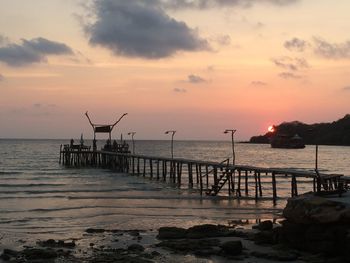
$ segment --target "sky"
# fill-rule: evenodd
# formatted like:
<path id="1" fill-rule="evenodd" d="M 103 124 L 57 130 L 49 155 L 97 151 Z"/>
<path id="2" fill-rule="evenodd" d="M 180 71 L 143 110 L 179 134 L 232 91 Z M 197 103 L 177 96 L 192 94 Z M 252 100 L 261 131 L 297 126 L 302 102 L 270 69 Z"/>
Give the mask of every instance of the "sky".
<path id="1" fill-rule="evenodd" d="M 236 129 L 236 140 L 248 140 L 251 136 L 265 133 L 270 125 L 296 120 L 307 123 L 332 122 L 350 113 L 350 21 L 348 15 L 350 0 L 310 0 L 142 0 L 0 0 L 0 138 L 79 138 L 82 132 L 86 138 L 92 138 L 92 129 L 84 115 L 87 110 L 93 122 L 100 124 L 111 124 L 124 113 L 128 113 L 115 128 L 113 136 L 119 138 L 121 133 L 126 137 L 128 132 L 136 131 L 135 139 L 168 139 L 165 130 L 177 130 L 176 139 L 227 140 L 224 129 Z"/>

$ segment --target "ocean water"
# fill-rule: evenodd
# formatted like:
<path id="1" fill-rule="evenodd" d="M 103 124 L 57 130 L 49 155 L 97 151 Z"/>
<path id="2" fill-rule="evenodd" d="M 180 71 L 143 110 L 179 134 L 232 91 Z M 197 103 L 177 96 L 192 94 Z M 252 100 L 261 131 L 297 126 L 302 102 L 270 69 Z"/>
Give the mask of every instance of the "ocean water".
<path id="1" fill-rule="evenodd" d="M 66 168 L 58 163 L 60 145 L 69 142 L 58 140 L 0 140 L 0 239 L 15 242 L 22 238 L 38 239 L 47 236 L 51 238 L 72 238 L 81 234 L 86 228 L 131 229 L 155 229 L 161 226 L 180 226 L 187 227 L 201 223 L 216 223 L 225 224 L 234 219 L 252 219 L 279 218 L 283 207 L 290 194 L 290 179 L 283 176 L 277 178 L 279 200 L 275 206 L 269 197 L 271 190 L 270 178 L 262 177 L 264 197 L 256 203 L 252 196 L 238 200 L 227 196 L 215 197 L 200 196 L 196 189 L 190 189 L 184 182 L 180 189 L 167 182 L 99 169 L 86 169 Z M 236 164 L 270 167 L 289 168 L 313 170 L 315 157 L 315 146 L 310 146 L 297 150 L 273 149 L 268 145 L 257 145 L 236 143 Z M 231 156 L 231 142 L 189 141 L 174 141 L 174 157 L 204 160 L 221 161 Z M 350 147 L 319 146 L 319 169 L 323 172 L 350 175 Z M 136 153 L 155 156 L 170 156 L 170 141 L 136 141 Z M 300 192 L 312 189 L 309 180 L 300 180 Z"/>

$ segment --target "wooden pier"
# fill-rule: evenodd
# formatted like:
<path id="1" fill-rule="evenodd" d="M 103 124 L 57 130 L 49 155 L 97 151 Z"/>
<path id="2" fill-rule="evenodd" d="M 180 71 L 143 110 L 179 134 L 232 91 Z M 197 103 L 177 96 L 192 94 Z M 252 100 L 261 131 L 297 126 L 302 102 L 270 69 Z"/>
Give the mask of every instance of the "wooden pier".
<path id="1" fill-rule="evenodd" d="M 197 189 L 201 195 L 205 194 L 211 196 L 215 196 L 219 194 L 226 194 L 235 198 L 252 197 L 257 200 L 263 197 L 272 198 L 274 202 L 280 197 L 285 197 L 278 194 L 278 184 L 279 180 L 290 180 L 290 196 L 296 196 L 299 194 L 298 187 L 298 182 L 307 179 L 310 181 L 310 190 L 318 194 L 333 193 L 342 193 L 349 182 L 343 180 L 343 175 L 337 174 L 321 174 L 317 172 L 286 169 L 253 167 L 255 166 L 230 165 L 228 159 L 221 162 L 217 162 L 193 160 L 178 158 L 169 158 L 131 154 L 127 149 L 90 150 L 90 147 L 71 147 L 68 145 L 60 148 L 60 164 L 72 167 L 90 167 L 110 169 L 119 172 L 140 176 L 172 183 L 179 187 L 188 184 L 188 188 Z M 272 191 L 269 193 L 263 193 L 263 184 L 270 184 Z"/>

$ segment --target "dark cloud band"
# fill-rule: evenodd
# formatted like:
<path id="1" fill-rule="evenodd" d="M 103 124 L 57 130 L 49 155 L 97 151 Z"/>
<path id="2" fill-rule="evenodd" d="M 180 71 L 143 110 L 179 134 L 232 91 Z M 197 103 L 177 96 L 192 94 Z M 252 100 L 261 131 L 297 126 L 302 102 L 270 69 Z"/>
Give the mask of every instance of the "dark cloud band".
<path id="1" fill-rule="evenodd" d="M 21 44 L 10 43 L 0 48 L 0 61 L 7 64 L 7 65 L 16 67 L 21 66 L 30 65 L 28 64 L 38 63 L 46 61 L 48 55 L 68 55 L 73 54 L 72 49 L 65 44 L 48 40 L 43 38 L 34 38 L 36 39 L 28 40 L 23 39 Z"/>
<path id="2" fill-rule="evenodd" d="M 196 31 L 190 28 L 183 22 L 178 21 L 168 16 L 165 12 L 159 5 L 159 1 L 155 0 L 142 1 L 140 0 L 94 0 L 92 13 L 97 19 L 92 23 L 85 25 L 85 31 L 88 35 L 90 44 L 104 47 L 110 50 L 116 55 L 121 55 L 131 57 L 140 57 L 148 59 L 157 59 L 171 56 L 179 51 L 191 51 L 206 50 L 210 47 L 207 41 L 199 37 Z"/>
<path id="3" fill-rule="evenodd" d="M 243 7 L 250 7 L 255 4 L 266 3 L 281 6 L 292 4 L 300 1 L 298 0 L 159 0 L 165 8 L 178 9 L 189 9 L 187 8 L 196 9 L 204 9 L 222 7 L 236 7 L 234 6 Z"/>

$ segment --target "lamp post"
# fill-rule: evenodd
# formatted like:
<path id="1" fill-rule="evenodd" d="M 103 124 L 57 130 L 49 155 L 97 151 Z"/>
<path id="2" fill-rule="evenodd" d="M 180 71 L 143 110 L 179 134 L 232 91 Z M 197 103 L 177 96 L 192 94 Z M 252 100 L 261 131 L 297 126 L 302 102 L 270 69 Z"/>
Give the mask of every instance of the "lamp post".
<path id="1" fill-rule="evenodd" d="M 171 154 L 172 160 L 174 156 L 173 151 L 173 142 L 174 136 L 176 132 L 175 130 L 168 130 L 170 131 L 166 131 L 165 134 L 167 134 L 171 133 L 172 134 L 171 141 Z"/>
<path id="2" fill-rule="evenodd" d="M 316 142 L 315 151 L 315 170 L 318 171 L 318 150 L 319 146 Z"/>
<path id="3" fill-rule="evenodd" d="M 318 154 L 319 146 L 317 142 L 317 138 L 315 141 L 315 171 L 318 172 Z M 311 129 L 313 128 L 309 129 L 310 134 L 311 133 L 315 131 L 315 129 Z"/>
<path id="4" fill-rule="evenodd" d="M 135 154 L 135 150 L 134 135 L 137 133 L 135 132 L 129 132 L 128 135 L 131 135 L 132 142 L 133 154 L 134 155 Z"/>
<path id="5" fill-rule="evenodd" d="M 234 133 L 237 131 L 234 129 L 227 129 L 223 132 L 226 134 L 231 133 L 232 150 L 233 162 L 232 160 L 234 166 L 235 164 L 235 156 L 234 141 Z"/>

